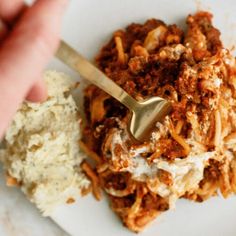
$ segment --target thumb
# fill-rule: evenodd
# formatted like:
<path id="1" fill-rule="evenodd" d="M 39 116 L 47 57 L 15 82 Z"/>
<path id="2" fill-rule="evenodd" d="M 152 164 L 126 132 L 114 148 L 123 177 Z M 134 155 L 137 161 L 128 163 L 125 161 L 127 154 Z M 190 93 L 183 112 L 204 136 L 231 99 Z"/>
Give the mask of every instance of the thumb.
<path id="1" fill-rule="evenodd" d="M 0 115 L 1 119 L 0 126 L 0 135 L 2 135 L 14 114 L 17 109 L 26 96 L 30 89 L 37 80 L 43 69 L 53 55 L 59 43 L 59 35 L 62 17 L 68 0 L 40 0 L 27 10 L 13 30 L 9 37 L 4 42 L 0 50 L 0 86 L 1 90 L 0 97 Z"/>

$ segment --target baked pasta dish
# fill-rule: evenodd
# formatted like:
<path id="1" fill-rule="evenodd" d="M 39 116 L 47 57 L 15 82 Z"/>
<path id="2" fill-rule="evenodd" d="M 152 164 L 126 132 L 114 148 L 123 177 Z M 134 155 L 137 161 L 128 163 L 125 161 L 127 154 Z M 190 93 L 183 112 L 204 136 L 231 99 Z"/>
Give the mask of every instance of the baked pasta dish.
<path id="1" fill-rule="evenodd" d="M 129 110 L 100 89 L 92 85 L 86 87 L 84 105 L 87 119 L 87 123 L 81 144 L 86 151 L 92 156 L 96 163 L 93 169 L 86 161 L 81 165 L 92 181 L 96 197 L 100 198 L 99 186 L 108 194 L 113 211 L 118 214 L 126 227 L 135 232 L 139 232 L 161 213 L 174 207 L 177 199 L 186 198 L 194 201 L 201 202 L 220 193 L 225 197 L 236 192 L 236 68 L 235 59 L 228 49 L 224 48 L 220 39 L 220 32 L 212 24 L 212 15 L 206 11 L 187 16 L 187 28 L 186 32 L 176 25 L 167 25 L 162 20 L 151 19 L 142 24 L 131 24 L 124 30 L 119 30 L 114 33 L 112 38 L 102 49 L 96 59 L 97 65 L 110 78 L 137 100 L 141 100 L 155 96 L 160 96 L 172 102 L 172 111 L 162 122 L 158 123 L 149 140 L 143 143 L 134 143 L 127 130 L 127 125 L 129 117 Z"/>

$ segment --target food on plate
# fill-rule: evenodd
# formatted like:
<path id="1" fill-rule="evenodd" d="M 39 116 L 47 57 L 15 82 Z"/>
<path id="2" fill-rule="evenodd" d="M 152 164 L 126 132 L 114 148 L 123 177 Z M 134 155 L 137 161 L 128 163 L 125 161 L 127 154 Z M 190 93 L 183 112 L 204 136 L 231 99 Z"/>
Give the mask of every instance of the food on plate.
<path id="1" fill-rule="evenodd" d="M 31 201 L 35 203 L 36 205 L 45 216 L 49 215 L 58 204 L 73 202 L 90 187 L 90 182 L 82 172 L 80 166 L 85 156 L 81 151 L 78 142 L 81 136 L 80 123 L 81 119 L 79 115 L 77 106 L 71 94 L 75 87 L 75 82 L 65 74 L 54 71 L 49 71 L 45 73 L 44 77 L 48 90 L 48 99 L 41 104 L 37 103 L 24 102 L 15 116 L 13 121 L 6 134 L 4 144 L 5 148 L 0 151 L 1 160 L 7 173 L 7 184 L 11 186 L 14 185 L 19 185 L 23 191 Z"/>
<path id="2" fill-rule="evenodd" d="M 121 104 L 92 84 L 85 91 L 84 107 L 87 119 L 87 126 L 84 130 L 83 141 L 89 150 L 97 153 L 95 173 L 99 179 L 101 187 L 105 190 L 110 199 L 112 208 L 119 216 L 125 225 L 132 231 L 139 232 L 159 214 L 175 206 L 176 199 L 185 198 L 200 202 L 218 194 L 219 189 L 224 198 L 236 192 L 236 68 L 235 59 L 228 49 L 224 48 L 220 39 L 220 32 L 212 24 L 212 15 L 206 11 L 187 16 L 187 32 L 175 25 L 167 25 L 162 20 L 151 19 L 142 24 L 131 24 L 124 30 L 116 31 L 109 43 L 104 46 L 96 59 L 98 67 L 137 100 L 141 100 L 154 96 L 158 96 L 171 100 L 174 109 L 161 123 L 157 123 L 150 140 L 144 143 L 134 143 L 127 131 L 127 127 L 130 112 Z"/>

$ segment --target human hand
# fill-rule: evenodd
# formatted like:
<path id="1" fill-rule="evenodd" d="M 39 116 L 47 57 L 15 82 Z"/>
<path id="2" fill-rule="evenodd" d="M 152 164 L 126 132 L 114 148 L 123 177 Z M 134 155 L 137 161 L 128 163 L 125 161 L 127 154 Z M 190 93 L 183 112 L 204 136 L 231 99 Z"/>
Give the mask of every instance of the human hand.
<path id="1" fill-rule="evenodd" d="M 37 102 L 46 99 L 47 95 L 41 76 L 43 69 L 55 52 L 59 43 L 59 35 L 62 16 L 68 0 L 37 0 L 32 7 L 26 8 L 23 0 L 0 0 L 0 92 L 0 139 L 3 135 L 15 113 L 24 99 Z"/>

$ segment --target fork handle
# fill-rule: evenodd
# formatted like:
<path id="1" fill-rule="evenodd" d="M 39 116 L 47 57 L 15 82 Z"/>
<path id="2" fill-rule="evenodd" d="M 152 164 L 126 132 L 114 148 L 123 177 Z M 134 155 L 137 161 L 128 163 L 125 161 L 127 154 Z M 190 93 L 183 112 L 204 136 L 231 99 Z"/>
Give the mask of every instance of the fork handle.
<path id="1" fill-rule="evenodd" d="M 67 65 L 72 69 L 79 73 L 82 77 L 89 81 L 113 97 L 127 107 L 128 109 L 133 110 L 138 106 L 138 102 L 133 98 L 113 81 L 110 79 L 102 72 L 70 46 L 65 42 L 61 40 L 59 48 L 56 53 L 56 57 L 66 64 Z"/>

